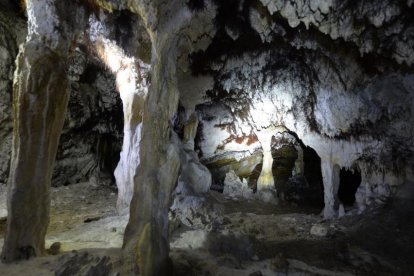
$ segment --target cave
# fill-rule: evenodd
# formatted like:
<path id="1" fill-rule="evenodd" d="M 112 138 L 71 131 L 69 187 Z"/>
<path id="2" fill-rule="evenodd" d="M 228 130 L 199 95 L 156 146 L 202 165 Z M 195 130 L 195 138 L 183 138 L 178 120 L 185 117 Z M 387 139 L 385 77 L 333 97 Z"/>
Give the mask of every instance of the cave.
<path id="1" fill-rule="evenodd" d="M 341 203 L 348 206 L 352 206 L 355 202 L 355 195 L 359 186 L 360 186 L 361 182 L 361 172 L 357 169 L 353 170 L 349 170 L 344 168 L 341 168 L 340 173 L 340 181 L 338 191 L 338 197 Z"/>
<path id="2" fill-rule="evenodd" d="M 410 0 L 361 1 L 345 0 L 174 0 L 170 1 L 150 0 L 0 0 L 0 275 L 103 275 L 247 275 L 412 275 L 414 270 L 414 140 L 414 2 Z"/>
<path id="3" fill-rule="evenodd" d="M 119 160 L 123 137 L 123 119 L 122 102 L 116 91 L 114 78 L 101 62 L 87 57 L 85 53 L 78 49 L 76 66 L 72 67 L 70 73 L 73 80 L 70 86 L 70 94 L 67 112 L 56 156 L 56 160 L 53 172 L 51 184 L 54 187 L 65 186 L 77 183 L 88 182 L 92 177 L 98 183 L 116 187 L 114 172 Z"/>
<path id="4" fill-rule="evenodd" d="M 272 171 L 276 190 L 281 194 L 286 193 L 289 187 L 289 180 L 292 176 L 292 173 L 294 169 L 296 160 L 299 158 L 297 150 L 294 145 L 291 141 L 284 141 L 286 138 L 282 136 L 281 138 L 275 135 L 272 138 L 272 159 L 273 157 Z M 303 172 L 298 172 L 299 174 Z"/>
<path id="5" fill-rule="evenodd" d="M 322 174 L 321 169 L 321 160 L 315 150 L 308 146 L 303 148 L 304 154 L 303 158 L 304 162 L 304 175 L 307 182 L 309 186 L 310 192 L 308 197 L 311 201 L 311 204 L 319 205 L 323 205 L 323 201 L 324 191 Z"/>

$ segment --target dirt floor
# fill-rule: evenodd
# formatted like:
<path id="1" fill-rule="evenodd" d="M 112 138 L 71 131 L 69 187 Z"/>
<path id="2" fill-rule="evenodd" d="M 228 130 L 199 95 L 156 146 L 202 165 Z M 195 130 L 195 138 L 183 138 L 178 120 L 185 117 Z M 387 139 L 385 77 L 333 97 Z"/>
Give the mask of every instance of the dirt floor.
<path id="1" fill-rule="evenodd" d="M 319 207 L 305 206 L 281 202 L 277 205 L 266 204 L 255 200 L 233 200 L 227 199 L 217 192 L 210 192 L 206 199 L 214 205 L 214 220 L 193 227 L 189 227 L 178 222 L 172 223 L 171 244 L 171 257 L 173 261 L 175 275 L 363 275 L 414 275 L 414 203 L 411 199 L 397 198 L 381 207 L 377 206 L 368 209 L 361 215 L 344 216 L 340 219 L 330 220 L 322 220 Z M 55 256 L 51 255 L 9 265 L 0 264 L 0 275 L 86 275 L 92 271 L 96 275 L 115 275 L 119 268 L 123 231 L 128 219 L 127 215 L 118 216 L 115 209 L 116 192 L 112 187 L 96 186 L 89 183 L 83 183 L 65 187 L 53 188 L 52 197 L 51 219 L 47 239 L 47 247 L 56 242 L 62 243 L 59 254 Z M 0 246 L 4 235 L 5 219 L 0 219 Z"/>

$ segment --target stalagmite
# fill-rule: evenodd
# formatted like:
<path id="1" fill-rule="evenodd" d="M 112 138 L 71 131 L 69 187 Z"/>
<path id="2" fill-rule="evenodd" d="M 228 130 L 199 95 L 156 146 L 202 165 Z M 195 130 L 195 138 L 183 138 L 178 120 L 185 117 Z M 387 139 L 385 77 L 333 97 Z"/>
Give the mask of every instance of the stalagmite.
<path id="1" fill-rule="evenodd" d="M 69 96 L 64 61 L 58 54 L 39 42 L 27 42 L 18 58 L 18 67 L 14 87 L 14 114 L 15 118 L 14 125 L 13 151 L 12 156 L 8 195 L 8 221 L 6 237 L 2 255 L 3 260 L 8 261 L 44 254 L 44 241 L 49 219 L 50 197 L 50 180 L 60 134 L 64 121 L 66 108 Z"/>
<path id="2" fill-rule="evenodd" d="M 196 136 L 197 132 L 198 122 L 199 124 L 198 119 L 195 113 L 193 113 L 189 118 L 186 123 L 184 127 L 184 146 L 190 150 L 194 150 L 194 140 Z"/>
<path id="3" fill-rule="evenodd" d="M 120 213 L 128 208 L 133 195 L 134 179 L 136 175 L 138 166 L 140 165 L 140 145 L 142 133 L 142 120 L 144 104 L 148 91 L 148 86 L 147 77 L 150 66 L 133 57 L 128 57 L 121 47 L 109 39 L 100 37 L 96 43 L 97 52 L 100 58 L 116 76 L 116 86 L 121 98 L 123 104 L 124 124 L 124 134 L 121 154 L 120 155 L 120 160 L 114 172 L 118 189 L 117 209 Z"/>
<path id="4" fill-rule="evenodd" d="M 401 276 L 411 269 L 399 255 L 387 265 L 390 253 L 378 257 L 379 262 L 343 260 L 359 252 L 346 252 L 359 247 L 366 249 L 364 239 L 378 238 L 357 231 L 371 232 L 377 225 L 358 223 L 378 215 L 363 217 L 391 199 L 408 201 L 413 198 L 414 130 L 414 40 L 413 1 L 375 1 L 185 0 L 82 0 L 70 1 L 48 0 L 0 0 L 0 240 L 3 261 L 10 262 L 46 254 L 62 254 L 55 274 L 65 274 L 65 268 L 72 266 L 79 271 L 68 274 L 169 275 L 237 274 L 243 269 L 246 274 L 305 273 L 309 271 L 329 275 L 337 272 L 316 267 L 322 262 L 316 258 L 302 259 L 301 249 L 311 242 L 310 254 L 318 253 L 320 244 L 335 253 L 339 242 L 341 254 L 327 254 L 328 262 L 345 274 L 349 272 L 374 274 L 384 270 Z M 93 245 L 122 247 L 101 261 L 90 255 L 64 252 L 75 243 L 78 250 L 94 238 Z M 401 212 L 389 212 L 381 224 L 389 224 L 381 233 L 411 233 L 402 227 L 412 202 L 398 206 L 404 215 L 402 223 L 394 218 Z M 263 249 L 288 240 L 286 256 Z M 8 218 L 4 215 L 5 181 L 8 185 Z M 26 28 L 28 33 L 11 30 L 18 20 Z M 393 240 L 386 246 L 408 257 Z M 372 257 L 377 253 L 379 241 L 369 240 L 368 247 L 373 246 Z M 355 248 L 341 247 L 349 241 L 355 242 Z M 13 115 L 11 95 L 14 68 Z M 33 259 L 26 268 L 44 261 Z M 405 182 L 412 186 L 407 190 L 400 188 Z M 62 126 L 64 135 L 58 148 Z M 67 189 L 71 205 L 64 197 Z M 56 154 L 59 160 L 53 173 Z M 67 103 L 71 106 L 65 120 Z M 347 227 L 358 220 L 356 227 Z"/>
<path id="5" fill-rule="evenodd" d="M 133 193 L 133 184 L 137 169 L 140 163 L 140 144 L 142 132 L 142 120 L 138 114 L 142 108 L 133 108 L 138 106 L 137 102 L 142 101 L 139 96 L 133 94 L 125 95 L 127 93 L 122 93 L 121 97 L 123 101 L 124 119 L 124 134 L 122 150 L 120 156 L 120 160 L 114 173 L 118 188 L 118 193 L 117 210 L 120 212 L 129 206 Z M 130 119 L 134 118 L 134 120 Z"/>
<path id="6" fill-rule="evenodd" d="M 339 203 L 337 198 L 337 194 L 339 186 L 339 174 L 340 170 L 339 166 L 334 164 L 331 160 L 327 159 L 322 159 L 321 164 L 322 174 L 323 178 L 324 192 L 324 200 L 325 206 L 323 212 L 323 216 L 326 218 L 332 218 L 336 216 L 336 211 Z"/>
<path id="7" fill-rule="evenodd" d="M 294 175 L 301 176 L 304 174 L 304 162 L 303 157 L 304 159 L 304 153 L 302 148 L 297 142 L 295 145 L 295 148 L 298 154 L 297 160 L 295 162 L 293 171 Z"/>
<path id="8" fill-rule="evenodd" d="M 150 25 L 149 33 L 153 34 L 153 42 L 151 86 L 144 108 L 144 114 L 142 132 L 142 142 L 140 146 L 140 158 L 146 161 L 139 166 L 137 175 L 134 179 L 134 192 L 130 207 L 130 216 L 124 238 L 125 260 L 124 267 L 135 274 L 146 275 L 166 275 L 170 269 L 168 252 L 169 248 L 168 241 L 168 212 L 171 202 L 171 194 L 177 181 L 180 165 L 179 157 L 175 147 L 170 140 L 171 131 L 170 120 L 177 109 L 179 96 L 176 81 L 176 60 L 177 56 L 176 39 L 172 30 L 162 32 L 162 27 L 170 27 L 167 25 L 158 26 L 157 36 L 151 28 L 155 27 Z M 184 13 L 174 27 L 179 28 L 186 18 Z M 153 12 L 150 4 L 142 10 L 149 13 Z M 142 17 L 148 19 L 148 14 L 144 13 Z"/>
<path id="9" fill-rule="evenodd" d="M 261 131 L 255 132 L 261 145 L 263 150 L 263 164 L 262 168 L 257 184 L 257 191 L 267 190 L 271 190 L 275 189 L 274 184 L 274 180 L 272 170 L 273 159 L 271 151 L 271 143 L 273 132 L 265 130 Z"/>
<path id="10" fill-rule="evenodd" d="M 164 275 L 168 269 L 168 210 L 170 206 L 170 198 L 173 187 L 177 180 L 179 167 L 179 160 L 178 155 L 169 141 L 169 121 L 178 103 L 177 91 L 170 86 L 175 76 L 160 74 L 166 68 L 171 68 L 168 60 L 155 60 L 153 64 L 153 82 L 144 111 L 148 116 L 144 117 L 143 126 L 143 137 L 141 145 L 140 155 L 146 162 L 141 164 L 138 169 L 138 174 L 135 178 L 135 188 L 130 211 L 130 219 L 125 233 L 124 242 L 128 261 L 126 265 L 136 273 L 144 275 Z"/>
<path id="11" fill-rule="evenodd" d="M 82 28 L 85 22 L 83 10 L 69 2 L 56 3 L 50 0 L 26 1 L 29 25 L 27 38 L 17 58 L 17 67 L 14 80 L 14 122 L 13 147 L 8 190 L 8 210 L 7 229 L 2 254 L 2 259 L 7 262 L 27 258 L 45 253 L 45 237 L 49 220 L 50 198 L 50 183 L 60 135 L 63 125 L 69 96 L 67 70 L 67 59 L 71 52 L 70 43 L 78 27 Z M 63 10 L 70 10 L 75 13 L 79 12 L 76 18 L 67 17 L 59 23 L 58 19 Z M 65 19 L 74 21 L 66 23 Z"/>

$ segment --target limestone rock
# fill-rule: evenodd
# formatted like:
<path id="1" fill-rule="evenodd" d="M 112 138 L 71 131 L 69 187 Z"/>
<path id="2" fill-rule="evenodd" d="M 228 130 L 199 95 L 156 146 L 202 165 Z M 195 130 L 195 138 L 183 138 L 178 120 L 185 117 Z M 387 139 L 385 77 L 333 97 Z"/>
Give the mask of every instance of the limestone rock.
<path id="1" fill-rule="evenodd" d="M 8 178 L 10 159 L 12 144 L 12 122 L 13 118 L 12 113 L 12 89 L 13 73 L 15 69 L 14 61 L 17 55 L 19 44 L 23 42 L 27 32 L 26 30 L 27 26 L 23 19 L 14 11 L 12 7 L 8 7 L 8 2 L 6 1 L 0 3 L 0 185 L 6 183 Z"/>
<path id="2" fill-rule="evenodd" d="M 63 133 L 59 147 L 52 183 L 55 186 L 66 185 L 86 181 L 93 177 L 97 178 L 100 183 L 113 183 L 113 171 L 118 161 L 122 138 L 122 106 L 114 85 L 114 78 L 104 69 L 102 65 L 86 57 L 85 53 L 77 49 L 71 60 L 71 65 L 68 71 L 68 77 L 72 81 L 69 107 Z M 0 183 L 6 183 L 9 171 L 12 127 L 11 92 L 12 75 L 14 68 L 14 60 L 17 55 L 17 47 L 26 31 L 25 23 L 17 16 L 10 13 L 4 13 L 3 22 L 0 27 L 4 29 L 0 43 L 0 74 L 7 74 L 0 76 L 0 92 L 5 96 L 0 97 L 0 151 L 1 155 L 0 162 Z M 5 41 L 7 35 L 8 44 L 3 47 L 1 43 Z M 85 128 L 89 129 L 87 133 L 81 132 Z M 12 19 L 17 21 L 17 25 Z"/>
<path id="3" fill-rule="evenodd" d="M 56 242 L 52 244 L 48 250 L 47 249 L 48 254 L 55 255 L 59 254 L 61 246 L 61 243 L 60 242 Z"/>
<path id="4" fill-rule="evenodd" d="M 252 199 L 253 197 L 253 190 L 249 188 L 246 179 L 240 180 L 239 178 L 233 170 L 232 170 L 228 173 L 227 173 L 225 178 L 224 183 L 223 195 L 236 199 Z"/>
<path id="5" fill-rule="evenodd" d="M 317 237 L 326 237 L 328 235 L 328 231 L 329 229 L 326 225 L 320 224 L 315 224 L 311 227 L 310 232 L 310 234 Z"/>
<path id="6" fill-rule="evenodd" d="M 170 209 L 172 213 L 171 219 L 175 220 L 178 219 L 183 224 L 193 229 L 205 229 L 210 231 L 214 229 L 222 223 L 222 209 L 219 205 L 210 203 L 205 197 L 197 196 L 176 196 L 172 205 Z"/>
<path id="7" fill-rule="evenodd" d="M 11 163 L 8 230 L 5 242 L 4 258 L 10 261 L 43 253 L 49 206 L 49 184 L 66 107 L 66 79 L 71 81 L 72 96 L 53 181 L 58 185 L 81 181 L 93 177 L 99 182 L 110 182 L 120 148 L 122 120 L 124 120 L 124 149 L 117 179 L 121 198 L 127 207 L 131 200 L 129 223 L 125 232 L 124 269 L 146 275 L 158 275 L 168 271 L 168 211 L 174 199 L 171 209 L 182 223 L 192 227 L 212 230 L 220 220 L 219 214 L 207 217 L 202 194 L 210 189 L 212 178 L 219 187 L 229 169 L 235 170 L 231 178 L 246 176 L 249 186 L 258 188 L 257 198 L 267 202 L 277 202 L 273 170 L 272 139 L 284 133 L 291 135 L 302 149 L 313 148 L 322 175 L 325 207 L 323 213 L 326 218 L 334 218 L 338 211 L 339 170 L 357 168 L 361 173 L 361 187 L 356 196 L 360 210 L 370 203 L 382 203 L 413 175 L 414 151 L 413 133 L 414 73 L 412 1 L 339 1 L 327 0 L 291 1 L 271 0 L 249 1 L 87 1 L 95 4 L 96 11 L 82 5 L 84 1 L 27 0 L 28 34 L 15 77 L 14 155 Z M 11 73 L 20 35 L 10 30 L 12 20 L 4 20 L 11 1 L 0 14 L 0 113 L 0 154 L 0 182 L 5 182 L 9 161 L 11 109 Z M 178 106 L 185 109 L 181 136 L 174 123 Z M 241 251 L 236 239 L 227 239 L 222 253 Z M 313 225 L 311 234 L 325 237 L 328 231 L 324 225 Z M 306 166 L 300 159 L 294 169 L 300 173 Z M 111 72 L 104 70 L 94 58 L 101 59 Z M 117 93 L 111 93 L 118 88 L 123 102 L 122 111 Z M 233 265 L 232 259 L 223 257 L 222 262 Z M 96 56 L 84 58 L 81 53 Z M 232 193 L 228 184 L 225 193 Z M 94 273 L 107 273 L 105 269 Z"/>
<path id="8" fill-rule="evenodd" d="M 6 185 L 0 185 L 0 220 L 8 219 L 7 218 L 7 198 L 7 189 Z"/>
<path id="9" fill-rule="evenodd" d="M 104 256 L 102 257 L 90 255 L 86 252 L 81 253 L 75 252 L 63 256 L 59 259 L 54 272 L 56 276 L 85 275 L 110 275 L 112 265 L 110 257 Z"/>

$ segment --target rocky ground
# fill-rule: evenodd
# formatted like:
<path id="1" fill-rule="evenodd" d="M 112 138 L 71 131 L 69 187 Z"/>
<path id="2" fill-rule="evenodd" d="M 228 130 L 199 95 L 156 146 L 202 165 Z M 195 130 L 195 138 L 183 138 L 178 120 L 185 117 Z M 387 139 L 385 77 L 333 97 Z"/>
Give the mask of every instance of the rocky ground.
<path id="1" fill-rule="evenodd" d="M 399 199 L 383 207 L 371 208 L 362 215 L 348 215 L 336 220 L 323 220 L 317 213 L 317 209 L 300 207 L 281 203 L 276 206 L 268 205 L 258 202 L 245 202 L 223 201 L 223 223 L 211 231 L 186 229 L 181 229 L 174 234 L 172 240 L 172 257 L 175 261 L 178 275 L 341 275 L 412 275 L 414 268 L 410 261 L 414 253 L 414 244 L 411 234 L 414 229 L 412 210 L 413 201 Z"/>
<path id="2" fill-rule="evenodd" d="M 376 275 L 413 275 L 414 266 L 411 262 L 414 252 L 414 242 L 412 236 L 414 229 L 413 210 L 414 205 L 412 200 L 398 198 L 382 207 L 370 208 L 362 215 L 346 215 L 340 219 L 332 220 L 323 220 L 319 214 L 321 208 L 313 206 L 301 206 L 280 201 L 278 205 L 267 204 L 256 200 L 236 200 L 228 198 L 217 192 L 210 192 L 206 197 L 208 207 L 202 215 L 196 207 L 187 219 L 194 222 L 198 218 L 200 223 L 184 224 L 172 218 L 171 251 L 175 275 Z M 123 230 L 127 222 L 127 215 L 119 216 L 115 212 L 116 192 L 112 187 L 95 185 L 90 182 L 52 189 L 52 214 L 47 239 L 48 253 L 55 254 L 11 265 L 0 264 L 0 275 L 87 275 L 116 275 L 120 268 L 120 248 L 122 244 Z M 0 244 L 4 236 L 5 218 L 0 220 Z M 0 207 L 6 197 L 1 196 Z"/>
<path id="3" fill-rule="evenodd" d="M 96 265 L 95 261 L 111 260 L 111 265 L 120 255 L 120 248 L 122 244 L 124 229 L 128 220 L 128 215 L 117 216 L 116 207 L 116 189 L 112 186 L 98 185 L 93 181 L 68 186 L 52 187 L 52 193 L 51 214 L 46 243 L 48 250 L 48 256 L 34 259 L 25 262 L 8 265 L 0 264 L 0 275 L 56 275 L 76 275 L 76 273 L 88 273 L 82 272 L 82 267 L 87 263 L 91 265 Z M 5 213 L 6 190 L 4 185 L 0 185 L 0 215 Z M 1 217 L 0 222 L 0 246 L 3 245 L 6 217 Z M 96 275 L 106 275 L 101 271 L 95 271 Z M 103 266 L 101 262 L 99 266 L 101 270 Z M 86 269 L 91 269 L 88 265 Z"/>

